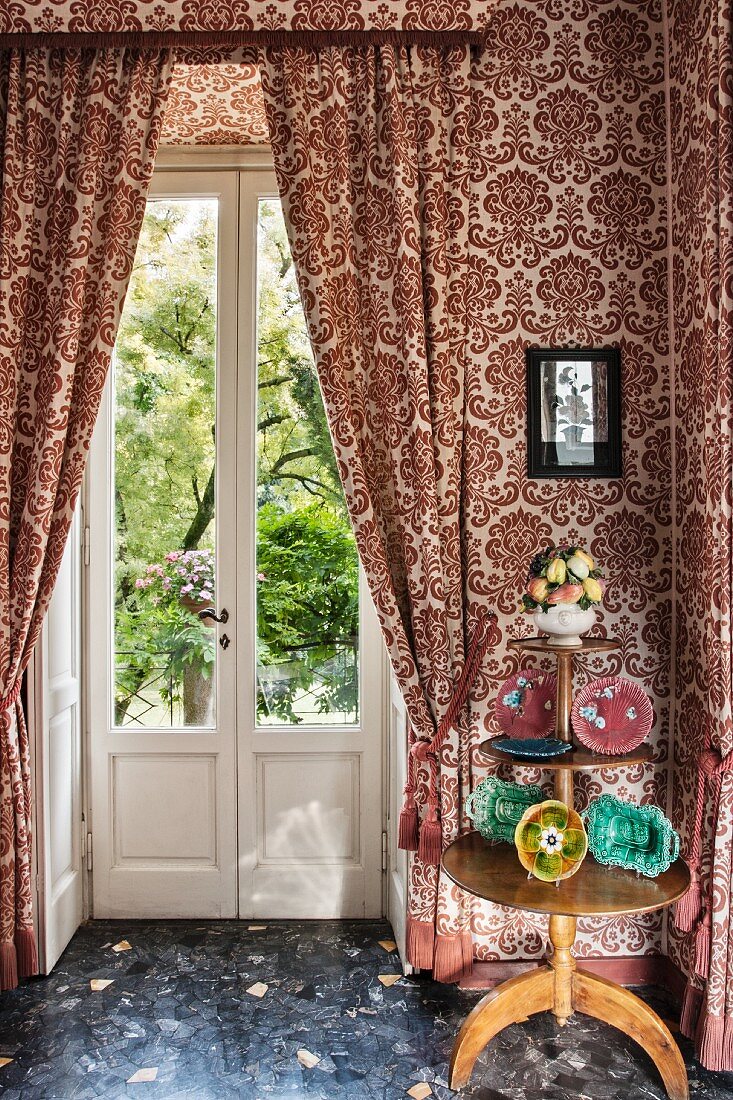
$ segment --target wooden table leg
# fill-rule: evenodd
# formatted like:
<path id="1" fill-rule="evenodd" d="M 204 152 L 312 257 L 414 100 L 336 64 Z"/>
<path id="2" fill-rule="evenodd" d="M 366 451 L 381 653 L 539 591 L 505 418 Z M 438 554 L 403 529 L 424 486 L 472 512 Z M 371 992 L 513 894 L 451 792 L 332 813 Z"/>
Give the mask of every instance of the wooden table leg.
<path id="1" fill-rule="evenodd" d="M 525 1021 L 531 1014 L 549 1010 L 553 1007 L 554 974 L 550 967 L 544 966 L 539 969 L 513 978 L 490 992 L 476 1005 L 461 1027 L 452 1051 L 449 1072 L 449 1088 L 456 1090 L 466 1086 L 478 1054 L 496 1034 L 511 1024 Z"/>
<path id="2" fill-rule="evenodd" d="M 686 1068 L 679 1049 L 667 1027 L 655 1012 L 639 998 L 629 991 L 607 980 L 577 969 L 573 978 L 573 1004 L 577 1010 L 616 1027 L 639 1043 L 653 1060 L 662 1078 L 670 1100 L 689 1100 L 689 1089 Z"/>
<path id="3" fill-rule="evenodd" d="M 449 1086 L 456 1091 L 467 1084 L 479 1053 L 497 1033 L 513 1023 L 523 1022 L 535 1013 L 551 1010 L 562 1027 L 575 1010 L 616 1027 L 639 1043 L 655 1063 L 671 1100 L 690 1100 L 686 1068 L 680 1052 L 667 1027 L 654 1011 L 639 998 L 622 987 L 577 968 L 571 950 L 576 935 L 576 917 L 553 915 L 550 919 L 549 931 L 553 950 L 549 965 L 507 981 L 486 995 L 470 1013 L 460 1030 L 452 1051 L 449 1073 Z"/>
<path id="4" fill-rule="evenodd" d="M 573 978 L 577 967 L 571 951 L 576 935 L 576 917 L 552 914 L 549 923 L 549 935 L 553 950 L 550 962 L 554 977 L 552 1010 L 560 1026 L 564 1026 L 573 1011 Z"/>

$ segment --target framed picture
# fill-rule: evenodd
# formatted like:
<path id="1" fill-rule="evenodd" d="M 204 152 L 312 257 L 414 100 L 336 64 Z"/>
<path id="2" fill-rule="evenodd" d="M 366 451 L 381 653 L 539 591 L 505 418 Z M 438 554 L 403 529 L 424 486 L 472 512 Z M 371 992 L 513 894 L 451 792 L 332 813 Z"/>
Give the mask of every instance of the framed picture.
<path id="1" fill-rule="evenodd" d="M 616 478 L 622 476 L 621 445 L 620 352 L 616 349 L 583 349 L 579 350 L 527 349 L 528 445 L 528 477 L 533 478 L 556 477 L 587 477 Z"/>

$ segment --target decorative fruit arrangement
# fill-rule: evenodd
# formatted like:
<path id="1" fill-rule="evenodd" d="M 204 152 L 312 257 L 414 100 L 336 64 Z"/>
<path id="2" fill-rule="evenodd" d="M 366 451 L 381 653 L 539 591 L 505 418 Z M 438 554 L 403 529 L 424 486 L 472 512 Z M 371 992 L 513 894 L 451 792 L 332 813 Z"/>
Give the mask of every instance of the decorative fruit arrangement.
<path id="1" fill-rule="evenodd" d="M 576 546 L 549 547 L 535 556 L 530 565 L 527 589 L 522 598 L 523 610 L 530 612 L 540 609 L 546 612 L 556 604 L 577 604 L 583 611 L 602 601 L 605 588 L 601 570 L 596 567 L 593 557 L 586 551 Z"/>

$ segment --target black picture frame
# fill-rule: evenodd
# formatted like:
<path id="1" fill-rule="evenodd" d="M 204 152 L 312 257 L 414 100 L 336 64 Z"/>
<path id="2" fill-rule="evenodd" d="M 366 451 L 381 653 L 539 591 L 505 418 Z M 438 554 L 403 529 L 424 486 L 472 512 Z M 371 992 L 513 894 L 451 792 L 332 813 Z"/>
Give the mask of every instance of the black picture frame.
<path id="1" fill-rule="evenodd" d="M 529 348 L 526 353 L 528 456 L 528 475 L 530 479 L 572 477 L 616 478 L 622 477 L 621 420 L 621 363 L 619 350 L 614 348 L 576 349 L 553 349 Z"/>

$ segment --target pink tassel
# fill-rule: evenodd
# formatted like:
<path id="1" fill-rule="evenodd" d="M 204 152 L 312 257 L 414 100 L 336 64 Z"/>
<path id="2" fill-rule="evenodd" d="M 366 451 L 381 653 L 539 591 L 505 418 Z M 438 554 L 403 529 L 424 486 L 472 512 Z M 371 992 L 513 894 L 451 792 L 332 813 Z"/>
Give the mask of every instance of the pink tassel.
<path id="1" fill-rule="evenodd" d="M 17 955 L 15 947 L 13 943 L 5 942 L 0 945 L 0 990 L 5 990 L 17 988 L 18 983 Z"/>
<path id="2" fill-rule="evenodd" d="M 417 807 L 412 793 L 408 792 L 405 796 L 405 800 L 399 817 L 398 840 L 398 846 L 401 850 L 410 851 L 417 851 L 419 844 L 419 823 Z"/>
<path id="3" fill-rule="evenodd" d="M 699 1060 L 705 1068 L 718 1072 L 733 1069 L 733 1060 L 730 1056 L 730 1049 L 726 1059 L 726 1022 L 725 1017 L 713 1016 L 705 1012 L 699 1034 L 700 1038 L 698 1052 Z M 730 1048 L 730 1039 L 728 1035 L 728 1044 Z"/>
<path id="4" fill-rule="evenodd" d="M 709 977 L 710 961 L 711 939 L 711 927 L 710 918 L 707 913 L 705 918 L 698 926 L 695 938 L 695 947 L 694 970 L 696 974 L 705 979 Z"/>
<path id="5" fill-rule="evenodd" d="M 470 976 L 473 969 L 473 937 L 470 930 L 465 930 L 461 935 L 461 944 L 463 955 L 463 972 L 464 976 Z"/>
<path id="6" fill-rule="evenodd" d="M 18 977 L 25 978 L 38 974 L 38 959 L 36 942 L 33 929 L 21 928 L 16 930 L 15 937 Z"/>
<path id="7" fill-rule="evenodd" d="M 675 922 L 677 929 L 683 932 L 691 932 L 702 913 L 702 902 L 700 881 L 697 873 L 693 871 L 691 885 L 686 893 L 676 905 Z"/>
<path id="8" fill-rule="evenodd" d="M 410 915 L 407 920 L 406 935 L 406 950 L 407 958 L 413 967 L 422 970 L 428 970 L 433 968 L 435 931 L 433 923 L 418 920 Z"/>
<path id="9" fill-rule="evenodd" d="M 418 857 L 425 865 L 439 867 L 442 853 L 442 843 L 441 826 L 435 811 L 435 807 L 430 803 L 428 814 L 420 829 Z"/>
<path id="10" fill-rule="evenodd" d="M 702 991 L 688 982 L 684 992 L 680 1023 L 680 1033 L 688 1039 L 694 1039 L 699 1019 L 703 996 Z"/>
<path id="11" fill-rule="evenodd" d="M 435 938 L 435 947 L 432 974 L 434 981 L 445 983 L 458 982 L 464 973 L 464 957 L 462 941 L 462 935 L 449 935 L 437 934 Z"/>

